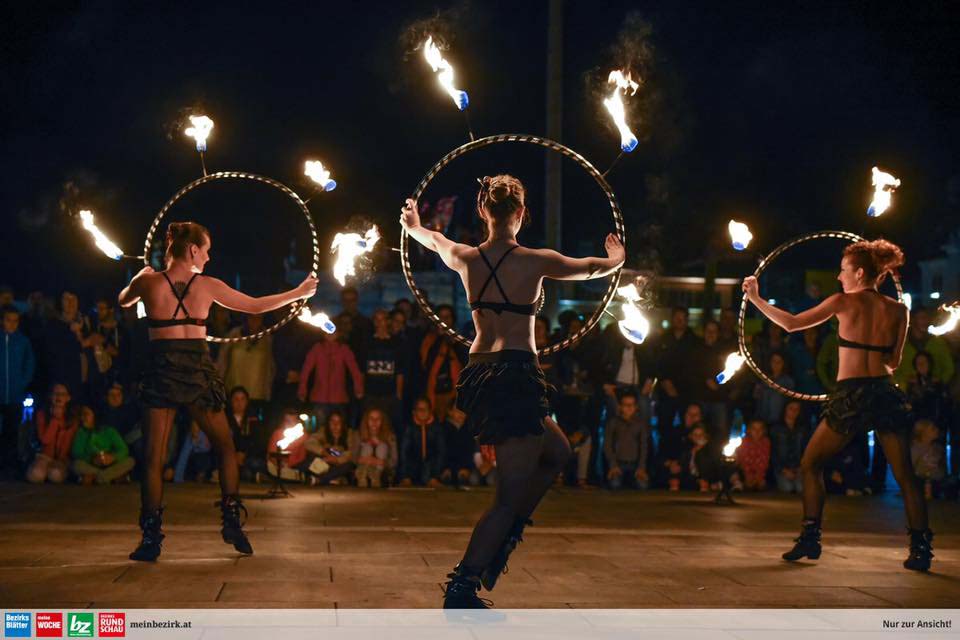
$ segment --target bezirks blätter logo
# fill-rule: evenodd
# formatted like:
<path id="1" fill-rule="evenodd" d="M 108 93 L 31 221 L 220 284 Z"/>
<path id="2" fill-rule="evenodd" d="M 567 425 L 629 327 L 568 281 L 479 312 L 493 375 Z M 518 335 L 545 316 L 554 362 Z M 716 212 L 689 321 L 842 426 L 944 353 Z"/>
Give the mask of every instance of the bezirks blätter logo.
<path id="1" fill-rule="evenodd" d="M 93 618 L 95 614 L 91 613 L 68 613 L 67 623 L 68 625 L 68 637 L 94 638 L 93 628 L 94 622 Z"/>
<path id="2" fill-rule="evenodd" d="M 29 638 L 31 634 L 31 624 L 32 614 L 28 612 L 5 612 L 4 620 L 5 624 L 5 637 L 20 637 Z"/>
<path id="3" fill-rule="evenodd" d="M 100 637 L 125 637 L 125 613 L 121 612 L 101 612 L 99 615 L 98 633 Z"/>
<path id="4" fill-rule="evenodd" d="M 63 613 L 50 613 L 38 612 L 36 615 L 36 637 L 62 637 L 63 633 Z"/>

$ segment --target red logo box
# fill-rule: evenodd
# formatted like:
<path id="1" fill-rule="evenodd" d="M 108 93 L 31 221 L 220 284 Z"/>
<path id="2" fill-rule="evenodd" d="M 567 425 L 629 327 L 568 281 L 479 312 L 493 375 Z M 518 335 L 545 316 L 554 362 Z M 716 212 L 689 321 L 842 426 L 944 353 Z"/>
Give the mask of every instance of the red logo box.
<path id="1" fill-rule="evenodd" d="M 63 633 L 63 613 L 46 613 L 38 612 L 36 615 L 36 637 L 62 637 Z"/>
<path id="2" fill-rule="evenodd" d="M 99 637 L 125 637 L 126 626 L 125 623 L 125 613 L 119 612 L 101 612 L 98 616 Z"/>

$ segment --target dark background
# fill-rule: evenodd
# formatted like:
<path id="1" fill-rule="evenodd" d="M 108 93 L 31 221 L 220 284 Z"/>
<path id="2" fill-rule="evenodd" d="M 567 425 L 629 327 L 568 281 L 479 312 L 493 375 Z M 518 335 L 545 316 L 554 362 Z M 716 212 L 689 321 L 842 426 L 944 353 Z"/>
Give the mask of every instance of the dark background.
<path id="1" fill-rule="evenodd" d="M 546 0 L 534 2 L 406 3 L 9 3 L 0 21 L 3 99 L 0 204 L 3 216 L 0 282 L 14 285 L 19 299 L 32 289 L 74 288 L 87 295 L 121 287 L 128 270 L 100 256 L 72 216 L 80 204 L 95 210 L 101 227 L 128 252 L 139 253 L 149 221 L 173 192 L 200 174 L 198 155 L 176 126 L 185 110 L 197 106 L 216 121 L 207 162 L 212 169 L 240 169 L 272 176 L 307 194 L 301 173 L 304 158 L 315 157 L 331 167 L 340 187 L 310 204 L 325 243 L 356 215 L 378 222 L 392 245 L 398 243 L 397 211 L 425 171 L 446 152 L 466 140 L 464 121 L 417 52 L 405 62 L 403 40 L 408 25 L 439 10 L 447 21 L 458 85 L 470 92 L 472 125 L 479 135 L 506 132 L 545 133 Z M 604 170 L 617 154 L 619 140 L 600 104 L 597 79 L 619 64 L 611 50 L 629 12 L 636 10 L 650 28 L 651 55 L 639 97 L 625 104 L 642 144 L 609 174 L 627 217 L 630 267 L 650 267 L 669 274 L 702 274 L 704 255 L 727 256 L 725 226 L 731 216 L 748 222 L 766 251 L 799 232 L 838 227 L 902 243 L 911 262 L 936 255 L 943 237 L 957 228 L 960 182 L 956 156 L 960 119 L 960 3 L 744 3 L 568 1 L 564 19 L 564 141 Z M 306 228 L 289 202 L 254 185 L 209 192 L 174 209 L 170 219 L 196 218 L 213 230 L 214 275 L 263 272 L 277 276 L 291 240 L 300 265 L 308 260 Z M 579 254 L 598 251 L 608 216 L 594 187 L 567 164 L 563 214 L 564 250 Z M 441 177 L 428 195 L 458 194 L 469 201 L 474 175 L 513 170 L 530 183 L 532 211 L 540 213 L 543 156 L 532 150 L 477 158 Z M 873 164 L 903 179 L 892 210 L 878 220 L 865 217 Z M 834 268 L 837 248 L 833 244 L 812 267 Z M 542 214 L 527 236 L 534 243 L 543 236 Z M 395 255 L 380 259 L 388 269 Z"/>

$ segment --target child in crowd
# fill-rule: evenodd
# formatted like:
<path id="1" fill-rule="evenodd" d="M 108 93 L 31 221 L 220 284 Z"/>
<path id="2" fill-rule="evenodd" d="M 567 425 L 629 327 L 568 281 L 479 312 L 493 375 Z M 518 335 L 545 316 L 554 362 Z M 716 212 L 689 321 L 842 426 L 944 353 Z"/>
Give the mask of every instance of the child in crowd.
<path id="1" fill-rule="evenodd" d="M 915 422 L 911 447 L 911 456 L 916 477 L 922 481 L 926 499 L 932 499 L 939 491 L 939 486 L 946 474 L 945 452 L 942 444 L 938 441 L 940 434 L 938 427 L 932 420 L 922 419 Z"/>
<path id="2" fill-rule="evenodd" d="M 412 423 L 405 429 L 401 452 L 402 467 L 401 472 L 401 486 L 408 487 L 414 485 L 437 487 L 443 486 L 440 478 L 446 457 L 446 445 L 443 432 L 435 418 L 431 403 L 427 398 L 423 397 L 415 402 L 412 414 Z"/>
<path id="3" fill-rule="evenodd" d="M 745 488 L 752 491 L 766 491 L 766 476 L 770 465 L 771 447 L 771 442 L 766 433 L 766 425 L 762 420 L 754 419 L 748 423 L 746 436 L 736 451 L 736 459 L 738 467 L 742 475 Z"/>
<path id="4" fill-rule="evenodd" d="M 329 414 L 326 425 L 316 433 L 310 435 L 304 442 L 304 446 L 310 455 L 296 467 L 306 476 L 310 478 L 310 483 L 314 485 L 336 484 L 341 485 L 349 484 L 355 468 L 354 455 L 358 448 L 356 431 L 346 428 L 344 415 L 338 411 L 334 411 Z"/>
<path id="5" fill-rule="evenodd" d="M 495 447 L 492 445 L 479 445 L 474 455 L 474 464 L 475 468 L 471 473 L 469 479 L 471 486 L 478 486 L 482 484 L 489 486 L 495 486 L 497 474 L 496 471 L 496 460 Z"/>
<path id="6" fill-rule="evenodd" d="M 98 425 L 93 410 L 86 405 L 80 408 L 80 428 L 75 435 L 72 445 L 72 470 L 84 485 L 96 484 L 107 484 L 125 477 L 129 481 L 129 472 L 133 469 L 135 462 L 129 454 L 128 447 L 117 430 L 111 426 Z"/>
<path id="7" fill-rule="evenodd" d="M 357 466 L 355 474 L 358 487 L 378 487 L 387 485 L 394 476 L 398 465 L 398 446 L 388 414 L 378 408 L 371 408 L 366 411 L 361 421 L 358 451 L 356 457 Z"/>

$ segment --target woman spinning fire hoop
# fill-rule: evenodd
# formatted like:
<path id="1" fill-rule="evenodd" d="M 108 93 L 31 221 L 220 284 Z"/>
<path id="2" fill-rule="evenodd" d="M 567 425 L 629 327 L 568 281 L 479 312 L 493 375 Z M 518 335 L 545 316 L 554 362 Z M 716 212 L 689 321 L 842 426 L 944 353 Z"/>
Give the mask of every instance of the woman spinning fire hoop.
<path id="1" fill-rule="evenodd" d="M 801 463 L 803 494 L 803 516 L 802 529 L 794 547 L 782 556 L 785 560 L 816 559 L 821 555 L 821 523 L 825 497 L 823 471 L 825 463 L 859 434 L 874 429 L 902 492 L 909 526 L 910 554 L 903 564 L 906 569 L 927 571 L 932 559 L 932 533 L 929 529 L 925 499 L 914 475 L 910 454 L 911 412 L 904 394 L 892 383 L 890 376 L 900 363 L 908 326 L 909 313 L 906 306 L 879 293 L 877 287 L 886 277 L 905 262 L 900 248 L 885 240 L 857 242 L 845 248 L 838 277 L 843 289 L 811 309 L 795 315 L 774 307 L 759 296 L 757 281 L 752 277 L 744 279 L 743 290 L 747 298 L 768 318 L 790 333 L 818 325 L 835 316 L 839 319 L 839 365 L 836 391 L 831 394 L 824 408 L 823 418 L 806 448 Z"/>
<path id="2" fill-rule="evenodd" d="M 571 258 L 549 249 L 533 249 L 519 245 L 517 235 L 531 215 L 525 206 L 525 189 L 521 182 L 508 174 L 482 178 L 477 200 L 477 212 L 487 225 L 487 239 L 477 247 L 455 243 L 442 234 L 421 227 L 416 202 L 408 198 L 399 221 L 408 234 L 430 250 L 437 252 L 447 266 L 459 273 L 467 293 L 476 330 L 467 367 L 462 371 L 457 388 L 457 407 L 467 414 L 467 422 L 479 443 L 495 445 L 498 475 L 494 504 L 477 522 L 462 560 L 449 575 L 444 598 L 444 608 L 487 608 L 477 594 L 481 584 L 490 591 L 505 568 L 507 559 L 519 541 L 531 515 L 572 452 L 559 426 L 549 417 L 548 386 L 538 363 L 534 338 L 534 317 L 543 279 L 578 280 L 607 277 L 624 263 L 624 245 L 611 233 L 605 240 L 606 258 Z"/>
<path id="3" fill-rule="evenodd" d="M 146 466 L 141 483 L 141 543 L 129 557 L 134 560 L 153 561 L 159 556 L 164 535 L 161 531 L 162 470 L 173 420 L 179 407 L 185 407 L 219 452 L 222 523 L 222 539 L 244 554 L 252 554 L 252 548 L 242 529 L 240 511 L 245 510 L 238 494 L 238 468 L 235 449 L 224 411 L 225 395 L 224 386 L 210 357 L 206 341 L 205 321 L 210 307 L 215 302 L 229 309 L 246 313 L 263 313 L 315 294 L 317 280 L 310 275 L 294 290 L 255 299 L 233 289 L 218 279 L 201 275 L 209 258 L 211 239 L 208 230 L 195 222 L 170 223 L 167 231 L 166 270 L 158 273 L 145 266 L 119 295 L 119 305 L 128 307 L 142 300 L 147 312 L 150 343 L 150 360 L 140 385 L 140 399 L 147 415 L 145 458 Z"/>

